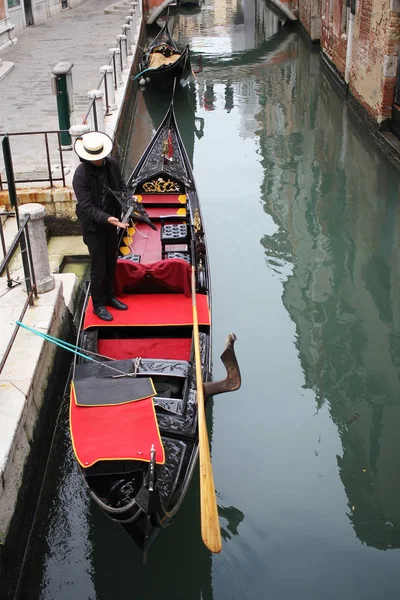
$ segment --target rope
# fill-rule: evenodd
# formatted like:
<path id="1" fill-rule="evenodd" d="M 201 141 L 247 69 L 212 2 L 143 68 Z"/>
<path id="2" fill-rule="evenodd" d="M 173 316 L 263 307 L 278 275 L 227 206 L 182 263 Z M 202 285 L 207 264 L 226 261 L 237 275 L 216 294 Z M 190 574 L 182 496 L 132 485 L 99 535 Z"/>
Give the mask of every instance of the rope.
<path id="1" fill-rule="evenodd" d="M 128 376 L 135 376 L 134 374 L 130 374 L 111 366 L 105 362 L 95 360 L 95 359 L 82 353 L 82 352 L 86 352 L 92 354 L 96 354 L 64 341 L 44 333 L 38 331 L 30 326 L 26 325 L 19 321 L 16 321 L 16 324 L 32 333 L 37 335 L 46 341 L 48 341 L 78 356 L 114 371 L 121 375 Z M 80 352 L 76 349 L 83 350 Z"/>

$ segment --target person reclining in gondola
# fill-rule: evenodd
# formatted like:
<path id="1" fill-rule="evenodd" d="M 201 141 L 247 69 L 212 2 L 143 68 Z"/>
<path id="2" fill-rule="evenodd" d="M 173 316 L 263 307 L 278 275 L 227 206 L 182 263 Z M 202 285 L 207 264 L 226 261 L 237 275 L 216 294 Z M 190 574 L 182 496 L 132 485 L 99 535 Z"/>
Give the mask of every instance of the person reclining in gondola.
<path id="1" fill-rule="evenodd" d="M 128 223 L 121 223 L 121 208 L 114 196 L 107 188 L 116 191 L 128 192 L 128 188 L 122 178 L 121 172 L 117 161 L 109 155 L 112 149 L 113 142 L 106 134 L 98 132 L 90 132 L 77 139 L 74 148 L 80 158 L 81 163 L 76 170 L 73 179 L 73 187 L 77 201 L 76 214 L 82 226 L 83 240 L 88 247 L 91 261 L 90 279 L 93 310 L 94 314 L 104 321 L 110 321 L 114 318 L 106 307 L 110 306 L 118 310 L 127 310 L 127 305 L 119 301 L 115 296 L 112 287 L 116 268 L 117 256 L 118 228 L 127 229 Z"/>

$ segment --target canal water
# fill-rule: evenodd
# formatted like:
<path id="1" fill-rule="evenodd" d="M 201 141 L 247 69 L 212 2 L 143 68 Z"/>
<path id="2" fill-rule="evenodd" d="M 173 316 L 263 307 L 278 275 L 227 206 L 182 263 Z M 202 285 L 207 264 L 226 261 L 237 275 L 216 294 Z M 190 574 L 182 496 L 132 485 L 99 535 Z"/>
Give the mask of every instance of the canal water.
<path id="1" fill-rule="evenodd" d="M 67 432 L 67 404 L 63 407 L 48 467 L 48 473 L 19 584 L 18 598 L 30 600 L 152 600 L 159 598 L 178 600 L 311 600 L 375 600 L 400 596 L 400 260 L 400 176 L 357 122 L 331 82 L 318 56 L 294 29 L 284 26 L 262 0 L 206 0 L 198 11 L 186 11 L 170 20 L 176 41 L 190 43 L 195 56 L 203 55 L 203 69 L 187 99 L 194 113 L 177 97 L 177 117 L 193 164 L 207 231 L 212 273 L 214 376 L 223 375 L 219 359 L 227 333 L 235 332 L 243 382 L 239 392 L 215 398 L 210 426 L 214 472 L 223 537 L 223 552 L 211 557 L 200 540 L 198 481 L 196 476 L 176 520 L 154 543 L 147 566 L 124 534 L 91 504 L 78 475 Z M 167 109 L 166 101 L 151 93 L 140 95 L 126 174 L 131 169 Z"/>

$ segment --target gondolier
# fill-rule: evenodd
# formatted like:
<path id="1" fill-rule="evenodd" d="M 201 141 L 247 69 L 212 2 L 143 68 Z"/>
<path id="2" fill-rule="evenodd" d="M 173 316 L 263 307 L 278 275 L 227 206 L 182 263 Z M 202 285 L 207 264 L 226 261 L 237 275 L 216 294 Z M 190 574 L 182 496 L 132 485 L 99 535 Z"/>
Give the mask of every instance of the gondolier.
<path id="1" fill-rule="evenodd" d="M 76 170 L 73 179 L 73 187 L 77 201 L 76 214 L 82 225 L 83 240 L 88 247 L 91 260 L 90 280 L 93 311 L 101 320 L 112 321 L 113 317 L 107 308 L 108 305 L 118 310 L 126 310 L 127 306 L 116 298 L 112 289 L 117 259 L 118 228 L 127 228 L 128 223 L 121 223 L 121 208 L 114 195 L 109 190 L 127 192 L 128 188 L 122 178 L 121 172 L 117 161 L 109 155 L 112 149 L 112 141 L 106 134 L 98 132 L 90 132 L 77 139 L 75 143 L 75 150 L 80 158 L 81 163 Z"/>

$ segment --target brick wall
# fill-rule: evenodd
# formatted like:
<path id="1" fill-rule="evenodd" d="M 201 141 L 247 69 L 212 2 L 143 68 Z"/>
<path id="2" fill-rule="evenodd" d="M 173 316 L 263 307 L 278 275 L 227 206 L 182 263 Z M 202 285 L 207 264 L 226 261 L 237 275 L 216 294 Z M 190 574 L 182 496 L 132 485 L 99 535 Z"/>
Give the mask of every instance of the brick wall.
<path id="1" fill-rule="evenodd" d="M 347 35 L 346 31 L 347 23 L 347 18 L 344 18 L 347 13 L 346 4 L 345 0 L 334 0 L 332 7 L 329 0 L 325 0 L 323 7 L 323 11 L 321 27 L 321 50 L 335 67 L 340 76 L 344 79 L 346 62 L 347 42 Z"/>
<path id="2" fill-rule="evenodd" d="M 349 85 L 350 91 L 358 101 L 379 124 L 391 117 L 394 94 L 400 35 L 400 17 L 387 0 L 359 0 L 357 7 L 354 24 L 354 34 L 352 64 Z"/>
<path id="3" fill-rule="evenodd" d="M 307 0 L 295 1 L 296 7 L 291 9 L 294 14 L 298 15 L 299 19 L 310 38 L 314 42 L 320 40 L 321 34 L 321 6 L 324 0 Z"/>
<path id="4" fill-rule="evenodd" d="M 305 29 L 311 38 L 311 0 L 301 1 L 299 7 L 299 17 L 300 21 Z"/>
<path id="5" fill-rule="evenodd" d="M 400 37 L 400 15 L 395 4 L 396 0 L 357 0 L 354 23 L 352 60 L 349 81 L 349 90 L 352 95 L 379 125 L 391 117 L 395 86 Z M 345 0 L 323 0 L 322 11 L 321 50 L 333 65 L 343 80 L 345 75 L 347 44 L 347 12 Z M 301 20 L 306 19 L 305 27 L 307 28 L 307 11 L 301 9 Z"/>

